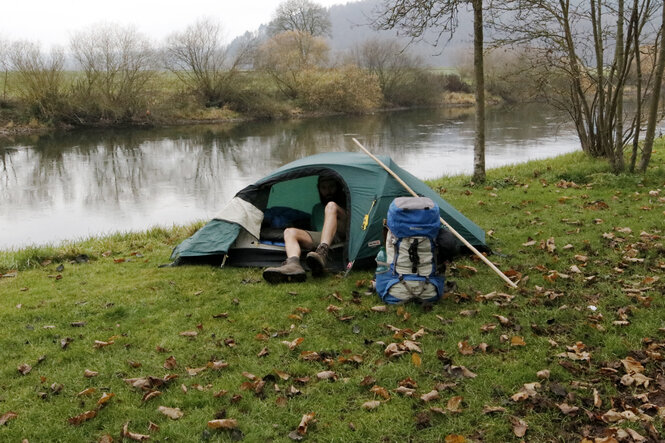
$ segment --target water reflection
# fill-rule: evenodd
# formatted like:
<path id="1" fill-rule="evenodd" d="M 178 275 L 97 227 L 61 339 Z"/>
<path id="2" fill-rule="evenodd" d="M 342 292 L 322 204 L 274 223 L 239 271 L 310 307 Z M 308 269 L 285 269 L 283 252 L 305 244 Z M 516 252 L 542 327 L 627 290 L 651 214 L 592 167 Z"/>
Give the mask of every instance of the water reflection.
<path id="1" fill-rule="evenodd" d="M 439 109 L 385 113 L 356 117 L 339 117 L 283 122 L 261 122 L 149 129 L 94 130 L 18 138 L 0 143 L 0 249 L 49 243 L 115 231 L 137 230 L 156 225 L 168 226 L 209 218 L 241 188 L 288 162 L 317 152 L 357 150 L 349 138 L 356 135 L 373 153 L 389 155 L 400 165 L 421 179 L 472 171 L 474 118 L 466 109 Z M 530 108 L 490 110 L 487 123 L 487 167 L 558 154 L 578 149 L 577 138 L 550 111 Z"/>

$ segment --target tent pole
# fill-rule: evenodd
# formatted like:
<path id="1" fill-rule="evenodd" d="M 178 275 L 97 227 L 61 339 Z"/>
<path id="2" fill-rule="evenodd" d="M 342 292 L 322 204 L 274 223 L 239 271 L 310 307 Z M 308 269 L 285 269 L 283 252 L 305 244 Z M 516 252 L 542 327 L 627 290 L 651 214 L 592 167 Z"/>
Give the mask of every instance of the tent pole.
<path id="1" fill-rule="evenodd" d="M 487 258 L 474 247 L 441 217 L 440 218 L 441 223 L 470 250 L 486 264 L 500 277 L 513 288 L 517 288 L 517 285 L 513 282 Z M 406 189 L 409 193 L 415 197 L 418 196 L 405 182 L 379 159 L 366 149 L 356 138 L 351 138 L 356 144 L 361 149 L 384 169 Z"/>

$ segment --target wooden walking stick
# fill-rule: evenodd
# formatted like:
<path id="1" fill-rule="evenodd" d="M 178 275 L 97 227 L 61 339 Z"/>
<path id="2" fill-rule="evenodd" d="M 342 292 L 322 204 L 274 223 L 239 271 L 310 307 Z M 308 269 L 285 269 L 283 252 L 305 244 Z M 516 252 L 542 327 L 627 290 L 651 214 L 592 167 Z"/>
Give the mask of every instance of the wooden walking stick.
<path id="1" fill-rule="evenodd" d="M 494 271 L 500 277 L 513 288 L 517 288 L 517 285 L 513 282 L 486 257 L 481 253 L 444 220 L 441 216 L 440 219 L 441 223 L 470 250 Z M 359 147 L 369 156 L 375 161 L 406 189 L 409 193 L 415 197 L 419 197 L 404 181 L 379 159 L 366 149 L 356 138 L 351 138 L 355 143 Z"/>

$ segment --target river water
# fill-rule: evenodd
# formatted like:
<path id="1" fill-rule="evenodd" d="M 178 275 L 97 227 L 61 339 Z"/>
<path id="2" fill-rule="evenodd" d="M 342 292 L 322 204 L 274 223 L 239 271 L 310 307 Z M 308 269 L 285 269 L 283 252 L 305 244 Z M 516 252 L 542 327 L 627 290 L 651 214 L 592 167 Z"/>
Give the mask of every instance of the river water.
<path id="1" fill-rule="evenodd" d="M 350 138 L 357 137 L 372 153 L 392 156 L 396 163 L 421 179 L 472 172 L 474 121 L 470 110 L 454 108 L 379 113 L 365 116 L 331 117 L 298 121 L 236 123 L 151 129 L 89 130 L 0 140 L 0 249 L 7 250 L 33 245 L 51 244 L 114 232 L 143 230 L 152 226 L 169 226 L 210 219 L 236 192 L 282 165 L 305 156 L 328 151 L 359 151 Z M 486 163 L 488 168 L 579 150 L 579 141 L 564 119 L 547 109 L 531 106 L 518 109 L 489 109 L 487 120 Z"/>

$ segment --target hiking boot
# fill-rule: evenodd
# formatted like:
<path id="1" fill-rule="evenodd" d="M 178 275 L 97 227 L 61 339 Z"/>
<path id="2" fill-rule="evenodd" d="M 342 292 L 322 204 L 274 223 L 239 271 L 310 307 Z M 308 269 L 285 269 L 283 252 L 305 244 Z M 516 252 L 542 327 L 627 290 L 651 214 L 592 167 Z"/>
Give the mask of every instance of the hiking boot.
<path id="1" fill-rule="evenodd" d="M 270 267 L 265 269 L 263 273 L 263 278 L 270 283 L 274 284 L 286 282 L 304 282 L 306 279 L 306 273 L 300 263 L 299 257 L 290 257 L 282 263 L 282 265 L 278 267 Z"/>
<path id="2" fill-rule="evenodd" d="M 329 251 L 329 247 L 326 243 L 321 243 L 316 250 L 307 254 L 306 258 L 306 262 L 308 266 L 311 270 L 313 276 L 318 277 L 324 275 L 326 271 L 326 262 L 328 257 Z"/>

